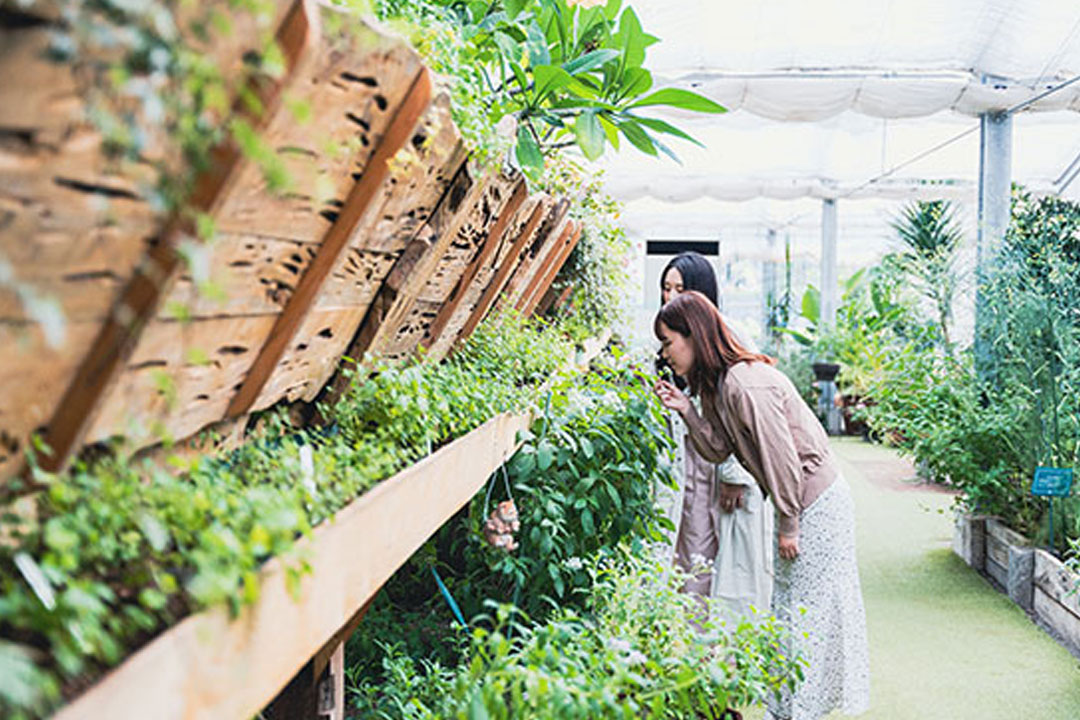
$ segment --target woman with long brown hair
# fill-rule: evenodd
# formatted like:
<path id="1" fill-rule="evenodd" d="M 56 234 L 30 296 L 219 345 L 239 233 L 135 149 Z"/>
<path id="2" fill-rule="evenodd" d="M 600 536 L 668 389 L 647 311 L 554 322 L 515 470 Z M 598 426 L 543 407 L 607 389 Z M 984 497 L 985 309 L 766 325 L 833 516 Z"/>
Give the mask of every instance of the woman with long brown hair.
<path id="1" fill-rule="evenodd" d="M 674 297 L 658 313 L 653 328 L 674 371 L 688 380 L 692 396 L 700 396 L 703 413 L 699 414 L 688 397 L 667 381 L 658 382 L 656 392 L 665 406 L 684 417 L 692 442 L 702 457 L 717 464 L 734 454 L 775 504 L 777 531 L 772 611 L 790 628 L 792 648 L 809 663 L 802 685 L 769 704 L 769 718 L 788 720 L 815 720 L 840 707 L 848 715 L 865 711 L 869 704 L 869 674 L 865 619 L 855 554 L 854 508 L 848 484 L 841 477 L 824 430 L 787 377 L 773 367 L 773 359 L 750 351 L 740 344 L 713 305 L 701 293 L 687 292 Z"/>

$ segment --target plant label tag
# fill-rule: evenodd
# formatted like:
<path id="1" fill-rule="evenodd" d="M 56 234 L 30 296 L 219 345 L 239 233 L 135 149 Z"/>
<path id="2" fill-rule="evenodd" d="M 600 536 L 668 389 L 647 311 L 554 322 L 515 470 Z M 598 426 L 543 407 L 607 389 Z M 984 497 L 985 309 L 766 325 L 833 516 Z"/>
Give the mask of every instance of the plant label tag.
<path id="1" fill-rule="evenodd" d="M 1073 477 L 1073 470 L 1068 468 L 1044 467 L 1040 466 L 1036 468 L 1031 489 L 1032 495 L 1048 497 L 1066 497 L 1070 494 Z"/>

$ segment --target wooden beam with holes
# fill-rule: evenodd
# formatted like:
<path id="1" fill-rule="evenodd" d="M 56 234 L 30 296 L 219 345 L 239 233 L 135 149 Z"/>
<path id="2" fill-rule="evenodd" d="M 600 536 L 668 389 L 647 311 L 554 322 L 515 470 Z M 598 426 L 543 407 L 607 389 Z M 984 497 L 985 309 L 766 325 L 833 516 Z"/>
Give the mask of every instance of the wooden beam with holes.
<path id="1" fill-rule="evenodd" d="M 347 357 L 360 362 L 368 352 L 376 354 L 389 343 L 392 334 L 414 305 L 420 292 L 436 268 L 438 262 L 466 220 L 469 210 L 478 202 L 485 184 L 490 179 L 490 175 L 477 179 L 473 177 L 469 165 L 466 161 L 458 170 L 427 222 L 418 229 L 397 260 L 373 299 L 362 322 L 345 353 Z M 343 392 L 348 384 L 346 374 L 339 371 L 327 391 L 330 399 Z"/>
<path id="2" fill-rule="evenodd" d="M 494 275 L 483 291 L 456 339 L 457 344 L 462 342 L 472 335 L 492 307 L 520 262 L 523 251 L 533 240 L 536 232 L 545 216 L 553 208 L 550 199 L 545 195 L 535 197 L 521 209 L 529 212 L 523 228 L 518 234 L 506 256 L 498 266 Z"/>
<path id="3" fill-rule="evenodd" d="M 528 302 L 522 309 L 522 313 L 527 316 L 533 314 L 545 294 L 553 283 L 559 272 L 566 262 L 581 237 L 583 226 L 581 222 L 571 221 L 568 228 L 570 234 L 564 245 L 559 247 L 554 259 L 534 289 Z"/>
<path id="4" fill-rule="evenodd" d="M 566 218 L 551 234 L 537 259 L 536 266 L 533 270 L 531 278 L 527 285 L 520 293 L 514 306 L 521 314 L 527 315 L 531 309 L 533 297 L 560 253 L 572 236 L 574 222 Z"/>
<path id="5" fill-rule="evenodd" d="M 483 244 L 503 207 L 513 195 L 513 189 L 519 178 L 517 171 L 509 173 L 496 172 L 485 185 L 476 203 L 469 208 L 467 217 L 436 264 L 434 271 L 418 293 L 411 309 L 386 336 L 386 343 L 374 349 L 377 354 L 388 359 L 401 359 L 416 354 L 420 342 L 441 308 L 449 299 L 455 287 L 471 261 L 481 251 Z"/>
<path id="6" fill-rule="evenodd" d="M 99 411 L 102 400 L 125 365 L 147 323 L 153 319 L 163 299 L 174 283 L 183 261 L 178 248 L 182 242 L 195 242 L 196 233 L 188 214 L 177 214 L 171 218 L 122 291 L 111 312 L 102 325 L 43 433 L 50 452 L 39 459 L 46 470 L 58 471 L 65 467 L 79 447 L 85 434 Z M 264 112 L 258 117 L 247 117 L 257 127 L 262 127 L 275 111 L 286 89 L 299 77 L 320 37 L 319 14 L 313 2 L 297 0 L 285 16 L 277 32 L 276 40 L 283 53 L 286 69 L 280 79 L 262 78 L 251 88 Z M 198 176 L 187 204 L 190 209 L 213 216 L 237 180 L 246 163 L 240 148 L 230 141 L 212 150 L 208 169 Z M 234 108 L 240 116 L 248 115 L 248 104 L 238 101 Z"/>
<path id="7" fill-rule="evenodd" d="M 511 222 L 527 197 L 527 188 L 524 179 L 519 179 L 512 189 L 511 195 L 488 232 L 480 250 L 466 268 L 450 297 L 442 306 L 420 343 L 421 347 L 427 350 L 429 359 L 436 361 L 444 357 L 454 343 L 491 276 L 491 266 L 500 256 L 499 251 L 503 244 Z"/>
<path id="8" fill-rule="evenodd" d="M 531 285 L 533 280 L 556 243 L 566 215 L 569 210 L 569 201 L 565 198 L 561 198 L 551 207 L 550 211 L 544 218 L 532 241 L 527 246 L 518 265 L 512 272 L 501 295 L 495 299 L 495 307 L 501 309 L 516 308 L 521 297 Z"/>
<path id="9" fill-rule="evenodd" d="M 269 336 L 226 412 L 228 418 L 244 414 L 250 409 L 296 334 L 357 227 L 389 172 L 389 162 L 407 142 L 431 98 L 431 80 L 427 68 L 421 68 L 375 150 L 362 176 L 352 189 L 339 215 L 323 240 L 317 254 L 300 280 L 288 304 L 279 316 Z"/>
<path id="10" fill-rule="evenodd" d="M 203 295 L 191 273 L 183 271 L 163 307 L 183 307 L 189 320 L 181 323 L 164 311 L 148 326 L 86 439 L 87 443 L 121 435 L 130 449 L 161 441 L 160 429 L 177 440 L 221 420 L 283 312 L 293 302 L 298 286 L 323 250 L 323 240 L 349 222 L 346 203 L 364 178 L 422 66 L 421 58 L 405 43 L 352 19 L 342 31 L 322 41 L 304 81 L 289 96 L 311 108 L 311 119 L 300 123 L 290 112 L 278 112 L 262 135 L 263 141 L 286 163 L 294 182 L 288 193 L 270 192 L 258 168 L 249 168 L 214 218 L 220 234 L 208 250 L 211 283 L 222 291 L 218 296 Z M 465 157 L 463 145 L 451 118 L 449 97 L 442 93 L 431 102 L 403 150 L 394 155 L 386 175 L 283 354 L 251 407 L 258 411 L 282 400 L 313 399 L 333 372 L 376 292 L 416 229 L 424 223 Z M 320 5 L 325 27 L 339 27 L 342 10 Z M 163 397 L 158 384 L 162 378 L 172 386 L 171 398 Z"/>

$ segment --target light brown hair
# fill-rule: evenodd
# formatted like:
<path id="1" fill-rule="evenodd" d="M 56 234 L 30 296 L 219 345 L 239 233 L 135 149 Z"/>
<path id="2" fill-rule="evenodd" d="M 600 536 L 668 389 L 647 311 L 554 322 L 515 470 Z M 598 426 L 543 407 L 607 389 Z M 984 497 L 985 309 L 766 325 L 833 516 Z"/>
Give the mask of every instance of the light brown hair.
<path id="1" fill-rule="evenodd" d="M 724 321 L 718 309 L 701 292 L 690 291 L 679 294 L 661 308 L 654 322 L 654 331 L 658 339 L 662 339 L 660 332 L 661 323 L 671 330 L 689 339 L 693 347 L 694 361 L 687 378 L 692 394 L 714 397 L 717 391 L 720 376 L 735 364 L 742 362 L 764 362 L 774 366 L 775 360 L 768 356 L 752 352 L 740 343 Z"/>

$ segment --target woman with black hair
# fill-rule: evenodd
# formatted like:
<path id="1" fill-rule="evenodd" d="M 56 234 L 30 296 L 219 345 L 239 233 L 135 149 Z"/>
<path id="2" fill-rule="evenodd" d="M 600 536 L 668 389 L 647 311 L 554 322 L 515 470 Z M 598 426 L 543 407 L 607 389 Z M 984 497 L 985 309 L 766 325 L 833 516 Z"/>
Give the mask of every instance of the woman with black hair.
<path id="1" fill-rule="evenodd" d="M 772 610 L 790 630 L 788 653 L 801 655 L 808 663 L 803 681 L 794 693 L 786 692 L 769 703 L 768 719 L 816 720 L 838 708 L 850 715 L 863 712 L 869 707 L 869 667 L 865 616 L 856 561 L 854 507 L 850 489 L 842 477 L 824 430 L 786 375 L 775 369 L 773 359 L 750 351 L 739 342 L 712 303 L 699 292 L 684 292 L 663 306 L 654 323 L 654 331 L 661 342 L 663 355 L 676 373 L 686 378 L 692 395 L 700 399 L 701 413 L 684 393 L 669 382 L 660 381 L 655 389 L 665 407 L 678 413 L 686 422 L 693 445 L 705 459 L 720 463 L 734 454 L 773 500 L 777 516 L 776 556 Z"/>
<path id="2" fill-rule="evenodd" d="M 673 513 L 676 526 L 674 561 L 683 571 L 692 574 L 683 589 L 702 598 L 711 597 L 720 601 L 733 617 L 752 615 L 752 607 L 765 614 L 769 611 L 772 589 L 772 509 L 749 474 L 733 456 L 717 466 L 702 458 L 687 440 L 684 426 L 678 415 L 673 415 L 671 424 L 677 447 L 677 471 L 681 471 L 682 494 L 681 513 Z M 687 251 L 671 259 L 661 276 L 661 297 L 665 304 L 684 291 L 700 291 L 716 306 L 718 296 L 715 272 L 707 259 L 699 254 Z M 685 388 L 685 381 L 676 375 L 673 379 Z M 704 564 L 708 565 L 708 571 L 694 573 Z"/>

